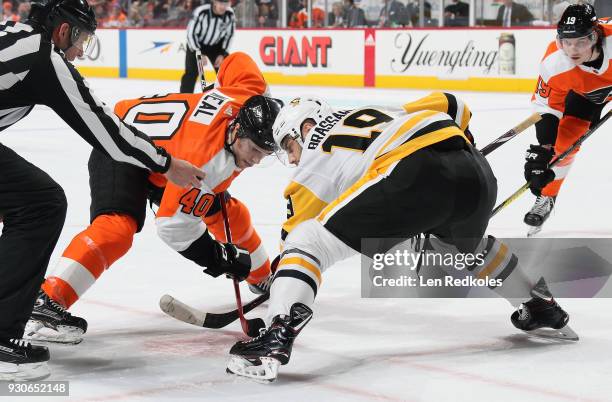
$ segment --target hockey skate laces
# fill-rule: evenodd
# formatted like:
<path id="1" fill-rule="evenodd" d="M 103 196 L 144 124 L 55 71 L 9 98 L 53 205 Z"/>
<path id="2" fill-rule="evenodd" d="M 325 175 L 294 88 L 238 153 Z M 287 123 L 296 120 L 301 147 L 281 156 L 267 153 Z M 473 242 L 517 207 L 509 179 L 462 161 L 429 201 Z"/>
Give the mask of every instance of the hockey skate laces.
<path id="1" fill-rule="evenodd" d="M 14 344 L 18 347 L 23 347 L 27 348 L 31 346 L 30 342 L 27 341 L 23 339 L 11 338 L 9 341 Z"/>
<path id="2" fill-rule="evenodd" d="M 549 197 L 541 196 L 536 199 L 536 202 L 531 212 L 538 215 L 542 215 L 546 213 L 547 211 L 548 203 L 552 201 L 549 201 Z"/>

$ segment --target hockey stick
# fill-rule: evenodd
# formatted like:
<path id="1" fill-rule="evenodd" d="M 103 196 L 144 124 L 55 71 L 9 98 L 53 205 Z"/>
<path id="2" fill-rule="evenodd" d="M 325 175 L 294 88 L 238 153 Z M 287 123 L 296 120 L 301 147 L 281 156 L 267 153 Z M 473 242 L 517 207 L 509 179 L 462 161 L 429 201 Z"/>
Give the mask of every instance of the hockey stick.
<path id="1" fill-rule="evenodd" d="M 196 57 L 196 63 L 198 68 L 198 72 L 202 90 L 204 92 L 207 86 L 207 82 L 206 82 L 204 69 L 205 61 L 204 57 L 201 52 L 202 51 L 198 49 L 195 53 Z"/>
<path id="2" fill-rule="evenodd" d="M 577 148 L 612 116 L 612 111 L 608 111 L 604 117 L 593 127 L 580 137 L 565 151 L 557 157 L 549 164 L 549 169 L 555 166 L 565 158 Z M 530 182 L 528 181 L 492 211 L 491 217 L 495 216 L 499 212 L 521 196 L 530 186 Z"/>
<path id="3" fill-rule="evenodd" d="M 504 144 L 529 127 L 534 124 L 541 120 L 541 115 L 538 113 L 533 113 L 533 114 L 513 128 L 508 131 L 498 138 L 480 150 L 483 156 L 487 155 Z"/>
<path id="4" fill-rule="evenodd" d="M 239 318 L 239 313 L 237 309 L 222 313 L 216 313 L 206 312 L 192 307 L 171 296 L 166 294 L 160 298 L 159 304 L 162 311 L 168 315 L 180 321 L 201 327 L 217 329 L 225 327 Z M 242 306 L 243 313 L 247 313 L 260 305 L 269 298 L 269 293 L 261 295 Z"/>
<path id="5" fill-rule="evenodd" d="M 247 313 L 269 299 L 269 292 L 258 297 L 242 306 L 240 302 L 236 309 L 222 313 L 215 313 L 205 312 L 190 306 L 176 299 L 169 295 L 164 295 L 160 300 L 160 309 L 170 316 L 184 322 L 194 325 L 207 328 L 222 328 L 228 325 L 240 317 L 240 308 L 242 307 L 243 313 Z M 534 113 L 525 120 L 503 134 L 491 143 L 484 147 L 480 152 L 485 156 L 501 146 L 532 125 L 538 122 L 541 118 L 540 114 Z M 199 61 L 201 53 L 197 52 L 198 64 L 203 87 L 206 85 L 203 75 L 203 70 Z M 221 203 L 223 207 L 222 211 L 225 220 L 227 215 L 225 208 L 225 203 Z M 248 328 L 258 327 L 261 323 L 250 324 Z M 225 228 L 229 227 L 227 221 L 225 221 Z M 246 320 L 250 322 L 255 320 Z"/>
<path id="6" fill-rule="evenodd" d="M 236 300 L 238 317 L 240 320 L 241 326 L 245 334 L 251 337 L 257 336 L 260 328 L 265 327 L 263 320 L 259 318 L 248 320 L 244 317 L 243 307 L 240 292 L 238 279 L 232 278 L 233 286 Z M 223 192 L 221 196 L 221 211 L 223 218 L 227 243 L 232 243 L 231 231 L 226 207 L 227 197 L 227 193 Z"/>

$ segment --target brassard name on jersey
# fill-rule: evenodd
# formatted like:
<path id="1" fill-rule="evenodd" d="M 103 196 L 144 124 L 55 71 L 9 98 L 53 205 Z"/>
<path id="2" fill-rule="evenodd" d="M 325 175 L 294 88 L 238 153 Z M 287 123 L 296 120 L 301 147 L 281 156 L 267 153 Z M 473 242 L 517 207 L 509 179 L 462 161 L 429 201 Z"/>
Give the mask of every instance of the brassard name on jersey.
<path id="1" fill-rule="evenodd" d="M 189 120 L 203 124 L 210 125 L 213 120 L 226 103 L 232 100 L 232 98 L 226 96 L 217 90 L 213 90 L 203 95 Z"/>
<path id="2" fill-rule="evenodd" d="M 324 119 L 316 126 L 313 129 L 310 140 L 308 144 L 308 149 L 314 149 L 318 146 L 322 139 L 324 139 L 328 132 L 346 115 L 352 111 L 350 110 L 341 110 L 332 113 Z"/>

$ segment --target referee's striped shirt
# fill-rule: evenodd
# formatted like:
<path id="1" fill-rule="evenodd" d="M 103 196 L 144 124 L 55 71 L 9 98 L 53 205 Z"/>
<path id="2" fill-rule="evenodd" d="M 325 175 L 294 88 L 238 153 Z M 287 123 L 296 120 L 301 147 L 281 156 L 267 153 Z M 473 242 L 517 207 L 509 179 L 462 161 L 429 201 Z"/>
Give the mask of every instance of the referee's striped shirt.
<path id="1" fill-rule="evenodd" d="M 229 49 L 234 33 L 236 23 L 233 9 L 229 6 L 223 15 L 217 15 L 213 12 L 211 4 L 205 4 L 195 9 L 187 28 L 187 34 L 188 44 L 191 50 L 202 50 L 206 47 L 219 46 L 226 51 Z"/>
<path id="2" fill-rule="evenodd" d="M 125 162 L 157 172 L 166 172 L 170 164 L 170 158 L 164 149 L 155 146 L 148 137 L 134 128 L 126 125 L 102 102 L 96 98 L 80 74 L 50 42 L 45 32 L 39 26 L 10 21 L 0 25 L 0 132 L 24 118 L 37 104 L 46 105 L 56 112 L 70 127 L 95 148 L 118 161 Z"/>

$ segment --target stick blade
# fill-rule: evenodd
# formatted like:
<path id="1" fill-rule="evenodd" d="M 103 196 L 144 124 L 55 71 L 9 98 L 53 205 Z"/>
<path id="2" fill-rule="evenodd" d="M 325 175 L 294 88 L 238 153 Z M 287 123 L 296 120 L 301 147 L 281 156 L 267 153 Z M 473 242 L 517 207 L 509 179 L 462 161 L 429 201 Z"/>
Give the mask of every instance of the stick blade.
<path id="1" fill-rule="evenodd" d="M 183 322 L 202 327 L 206 319 L 206 313 L 196 310 L 177 299 L 165 293 L 159 300 L 159 305 L 161 310 L 168 315 Z"/>

